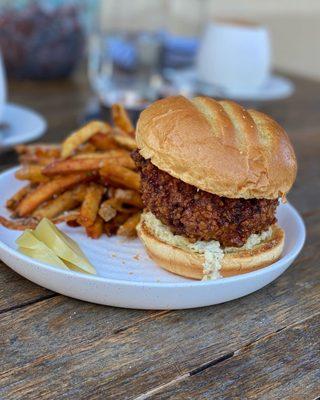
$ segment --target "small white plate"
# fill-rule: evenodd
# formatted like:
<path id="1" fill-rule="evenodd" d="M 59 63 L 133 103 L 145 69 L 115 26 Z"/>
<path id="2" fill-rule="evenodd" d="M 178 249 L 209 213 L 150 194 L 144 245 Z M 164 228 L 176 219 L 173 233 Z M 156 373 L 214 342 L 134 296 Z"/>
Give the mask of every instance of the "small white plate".
<path id="1" fill-rule="evenodd" d="M 47 265 L 23 255 L 16 250 L 15 239 L 22 233 L 0 227 L 0 259 L 19 274 L 33 282 L 64 295 L 95 303 L 120 307 L 146 309 L 179 309 L 206 306 L 226 302 L 249 294 L 263 287 L 271 282 L 284 272 L 294 260 L 302 248 L 305 238 L 305 229 L 303 221 L 296 210 L 290 204 L 279 205 L 278 214 L 279 223 L 286 232 L 286 238 L 283 256 L 280 260 L 268 267 L 242 275 L 213 281 L 200 282 L 179 277 L 161 269 L 148 258 L 139 240 L 127 240 L 117 237 L 108 238 L 105 236 L 97 240 L 88 239 L 81 228 L 72 228 L 62 224 L 58 227 L 79 243 L 86 254 L 96 268 L 98 276 L 94 276 L 61 270 Z M 0 175 L 0 192 L 5 194 L 2 198 L 0 206 L 0 215 L 9 215 L 4 205 L 5 199 L 15 192 L 22 184 L 14 178 L 14 168 Z"/>
<path id="2" fill-rule="evenodd" d="M 227 98 L 236 100 L 257 101 L 279 100 L 289 97 L 294 93 L 294 86 L 293 82 L 286 78 L 278 75 L 271 75 L 265 84 L 259 88 L 251 89 L 245 88 L 241 90 L 228 89 L 209 84 L 198 80 L 195 69 L 187 69 L 183 71 L 179 71 L 171 69 L 166 69 L 164 75 L 175 87 L 187 93 L 189 92 L 198 93 L 212 97 Z"/>
<path id="3" fill-rule="evenodd" d="M 212 97 L 216 96 L 238 100 L 257 101 L 266 101 L 283 99 L 289 97 L 293 94 L 294 90 L 294 85 L 289 79 L 276 75 L 271 75 L 267 81 L 264 85 L 258 88 L 249 90 L 245 89 L 240 91 L 229 89 L 225 89 L 207 85 L 209 84 L 201 82 L 198 83 L 200 89 L 202 93 Z"/>
<path id="4" fill-rule="evenodd" d="M 19 105 L 11 104 L 7 104 L 4 106 L 3 117 L 0 126 L 0 152 L 8 149 L 18 144 L 29 142 L 38 139 L 45 133 L 47 126 L 45 119 L 38 113 L 28 108 Z"/>

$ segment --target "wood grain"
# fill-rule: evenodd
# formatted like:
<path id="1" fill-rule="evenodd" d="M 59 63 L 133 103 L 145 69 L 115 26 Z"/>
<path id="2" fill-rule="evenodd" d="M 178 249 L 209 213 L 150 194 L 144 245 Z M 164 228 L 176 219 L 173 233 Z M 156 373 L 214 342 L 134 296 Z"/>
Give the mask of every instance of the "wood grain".
<path id="1" fill-rule="evenodd" d="M 53 296 L 53 292 L 39 286 L 21 277 L 0 261 L 0 314 L 6 311 L 33 303 L 39 300 Z"/>
<path id="2" fill-rule="evenodd" d="M 232 399 L 256 399 L 263 400 L 278 399 L 287 400 L 316 399 L 320 393 L 320 350 L 319 345 L 320 313 L 298 324 L 292 325 L 278 333 L 268 336 L 241 349 L 227 359 L 219 362 L 200 371 L 193 371 L 185 378 L 164 388 L 160 388 L 144 398 L 165 400 L 170 399 L 213 399 L 217 400 Z"/>
<path id="3" fill-rule="evenodd" d="M 320 151 L 320 119 L 319 121 L 319 128 L 315 131 L 298 131 L 291 134 L 291 138 L 295 146 L 298 162 L 298 172 L 297 179 L 292 190 L 289 194 L 288 198 L 298 209 L 302 213 L 308 212 L 314 210 L 320 209 L 319 197 L 320 195 L 320 163 L 319 159 Z"/>
<path id="4" fill-rule="evenodd" d="M 252 398 L 267 399 L 274 398 L 307 399 L 319 396 L 318 355 L 314 349 L 320 348 L 319 329 L 320 279 L 320 208 L 319 204 L 320 184 L 320 115 L 318 111 L 320 100 L 320 83 L 295 78 L 297 91 L 291 98 L 277 102 L 260 103 L 257 108 L 270 114 L 285 126 L 296 148 L 299 164 L 298 180 L 288 198 L 304 215 L 307 225 L 308 239 L 302 254 L 290 269 L 276 281 L 258 292 L 244 298 L 221 305 L 194 310 L 153 312 L 117 309 L 89 304 L 53 294 L 21 278 L 6 267 L 0 265 L 0 345 L 1 353 L 0 376 L 0 398 L 9 399 L 127 399 L 156 397 L 161 398 L 187 398 L 188 394 L 210 399 Z M 43 141 L 52 142 L 60 140 L 78 125 L 90 93 L 84 79 L 80 77 L 72 81 L 46 83 L 12 82 L 9 87 L 14 102 L 26 104 L 36 109 L 48 117 L 49 129 Z M 0 155 L 0 170 L 17 162 L 15 154 Z M 243 380 L 243 374 L 251 378 Z M 236 392 L 237 387 L 241 389 L 241 394 Z M 221 385 L 216 385 L 219 376 Z"/>

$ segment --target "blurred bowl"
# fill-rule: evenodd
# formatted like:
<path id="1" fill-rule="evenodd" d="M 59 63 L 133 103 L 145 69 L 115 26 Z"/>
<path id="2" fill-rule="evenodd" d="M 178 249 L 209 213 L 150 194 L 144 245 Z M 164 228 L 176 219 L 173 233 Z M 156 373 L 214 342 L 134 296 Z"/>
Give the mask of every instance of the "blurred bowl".
<path id="1" fill-rule="evenodd" d="M 20 79 L 50 79 L 66 77 L 70 75 L 81 58 L 84 50 L 84 32 L 80 18 L 81 4 L 73 1 L 72 5 L 64 4 L 54 7 L 51 2 L 46 8 L 42 3 L 32 1 L 23 7 L 18 7 L 18 3 L 14 1 L 0 9 L 0 45 L 8 75 Z"/>

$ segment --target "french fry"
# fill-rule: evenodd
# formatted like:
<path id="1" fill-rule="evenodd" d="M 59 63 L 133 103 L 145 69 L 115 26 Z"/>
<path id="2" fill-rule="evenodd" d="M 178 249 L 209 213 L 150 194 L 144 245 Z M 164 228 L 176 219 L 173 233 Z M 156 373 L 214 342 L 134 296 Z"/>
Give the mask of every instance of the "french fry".
<path id="1" fill-rule="evenodd" d="M 90 143 L 92 143 L 97 150 L 103 150 L 103 151 L 107 150 L 116 149 L 119 147 L 113 136 L 110 134 L 100 133 L 96 134 L 90 138 Z"/>
<path id="2" fill-rule="evenodd" d="M 32 191 L 23 199 L 19 205 L 16 210 L 18 216 L 23 217 L 30 215 L 39 205 L 52 198 L 53 196 L 61 193 L 78 183 L 82 182 L 88 178 L 88 173 L 78 173 L 56 178 L 48 182 L 42 184 Z"/>
<path id="3" fill-rule="evenodd" d="M 119 135 L 119 134 L 114 136 L 114 139 L 119 146 L 122 147 L 123 147 L 129 150 L 135 150 L 137 147 L 136 141 L 131 137 L 127 136 Z"/>
<path id="4" fill-rule="evenodd" d="M 127 220 L 130 216 L 130 214 L 118 212 L 116 216 L 113 220 L 113 221 L 118 227 L 126 221 L 127 221 Z"/>
<path id="5" fill-rule="evenodd" d="M 112 219 L 116 216 L 117 212 L 119 212 L 123 214 L 131 214 L 138 211 L 138 209 L 136 208 L 132 208 L 124 207 L 122 201 L 112 198 L 110 198 L 102 203 L 99 209 L 99 214 L 104 220 L 106 222 L 110 221 Z"/>
<path id="6" fill-rule="evenodd" d="M 132 237 L 136 236 L 136 227 L 140 220 L 141 214 L 141 212 L 138 212 L 129 217 L 126 222 L 125 222 L 118 228 L 117 233 L 118 235 L 128 237 Z"/>
<path id="7" fill-rule="evenodd" d="M 105 233 L 108 237 L 110 237 L 115 234 L 117 230 L 117 226 L 115 226 L 115 225 L 112 220 L 104 223 L 104 227 L 103 229 Z"/>
<path id="8" fill-rule="evenodd" d="M 66 221 L 66 224 L 71 227 L 79 227 L 80 225 L 76 219 L 74 220 L 72 220 Z"/>
<path id="9" fill-rule="evenodd" d="M 140 187 L 140 178 L 139 174 L 124 167 L 120 166 L 106 160 L 103 167 L 100 171 L 101 176 L 106 179 L 107 182 L 131 189 L 139 191 Z"/>
<path id="10" fill-rule="evenodd" d="M 51 219 L 63 213 L 63 212 L 71 210 L 78 206 L 83 200 L 85 195 L 86 190 L 84 185 L 80 185 L 80 186 L 74 189 L 69 190 L 61 194 L 55 198 L 51 200 L 46 204 L 35 211 L 32 215 L 36 218 L 41 219 L 45 217 Z"/>
<path id="11" fill-rule="evenodd" d="M 59 160 L 45 167 L 43 171 L 44 175 L 49 176 L 59 175 L 63 175 L 72 173 L 77 172 L 90 171 L 99 170 L 103 165 L 103 160 L 97 158 L 97 159 L 90 158 L 88 159 L 84 158 L 82 159 L 73 159 Z"/>
<path id="12" fill-rule="evenodd" d="M 39 221 L 37 219 L 31 218 L 27 218 L 16 220 L 11 220 L 6 218 L 2 216 L 0 216 L 0 224 L 5 227 L 9 229 L 18 230 L 35 229 Z"/>
<path id="13" fill-rule="evenodd" d="M 9 199 L 8 199 L 6 203 L 6 207 L 12 211 L 15 211 L 19 204 L 26 195 L 30 193 L 33 187 L 31 184 L 27 184 L 29 185 L 25 186 L 22 188 L 17 192 Z"/>
<path id="14" fill-rule="evenodd" d="M 109 157 L 102 162 L 101 168 L 103 168 L 106 162 L 107 163 L 112 163 L 115 165 L 121 166 L 132 170 L 136 168 L 135 164 L 133 160 L 130 155 L 121 155 L 123 156 L 115 157 Z"/>
<path id="15" fill-rule="evenodd" d="M 111 128 L 109 124 L 99 121 L 92 121 L 87 124 L 69 136 L 62 144 L 61 157 L 66 158 L 70 156 L 80 145 L 88 141 L 91 137 L 100 132 L 105 134 L 110 132 Z"/>
<path id="16" fill-rule="evenodd" d="M 104 159 L 109 160 L 130 169 L 135 169 L 136 167 L 134 162 L 130 154 L 130 152 L 124 149 L 113 149 L 108 151 L 102 152 L 91 153 L 83 154 L 79 154 L 73 157 L 73 159 L 88 159 L 86 158 Z"/>
<path id="17" fill-rule="evenodd" d="M 77 148 L 77 153 L 80 154 L 84 154 L 91 153 L 95 151 L 95 146 L 92 144 L 88 142 L 81 145 Z"/>
<path id="18" fill-rule="evenodd" d="M 99 152 L 94 152 L 82 154 L 78 154 L 73 157 L 72 159 L 96 158 L 105 159 L 112 158 L 112 159 L 124 156 L 129 156 L 131 159 L 130 152 L 127 150 L 117 148 L 119 149 L 112 149 L 107 151 Z"/>
<path id="19" fill-rule="evenodd" d="M 140 193 L 134 190 L 123 189 L 119 188 L 110 188 L 109 191 L 109 196 L 114 199 L 119 200 L 123 203 L 131 205 L 139 208 L 143 208 L 143 204 L 142 202 Z"/>
<path id="20" fill-rule="evenodd" d="M 35 229 L 38 224 L 40 220 L 37 218 L 32 217 L 22 218 L 15 220 L 11 220 L 6 218 L 2 216 L 0 216 L 0 224 L 9 229 L 18 230 Z M 71 213 L 51 219 L 53 223 L 58 224 L 63 222 L 67 222 L 68 223 L 72 221 L 76 221 L 79 216 L 79 212 L 71 212 Z"/>
<path id="21" fill-rule="evenodd" d="M 87 235 L 93 239 L 97 239 L 102 235 L 104 227 L 104 222 L 102 218 L 98 215 L 93 225 L 89 226 L 86 227 L 86 231 Z"/>
<path id="22" fill-rule="evenodd" d="M 122 225 L 130 216 L 130 214 L 122 213 L 117 213 L 117 214 L 113 219 L 109 221 L 104 224 L 104 232 L 105 232 L 107 236 L 110 236 L 115 235 L 120 225 Z"/>
<path id="23" fill-rule="evenodd" d="M 109 199 L 101 203 L 100 207 L 98 212 L 101 218 L 106 222 L 110 221 L 112 219 L 116 216 L 117 212 L 117 210 L 112 206 L 114 205 L 112 199 Z"/>
<path id="24" fill-rule="evenodd" d="M 84 200 L 81 206 L 80 215 L 78 221 L 82 226 L 87 227 L 93 225 L 97 217 L 102 197 L 104 193 L 105 189 L 104 187 L 100 185 L 95 183 L 91 183 L 87 188 Z"/>
<path id="25" fill-rule="evenodd" d="M 91 154 L 86 157 L 86 154 L 73 158 L 62 160 L 58 160 L 44 168 L 43 174 L 47 176 L 51 176 L 61 174 L 63 175 L 75 172 L 88 171 L 94 171 L 103 168 L 105 159 L 112 161 L 117 164 L 124 166 L 128 168 L 135 168 L 135 165 L 130 155 L 123 152 L 121 155 L 113 157 L 107 153 L 101 154 Z"/>
<path id="26" fill-rule="evenodd" d="M 112 105 L 111 109 L 112 113 L 112 117 L 115 125 L 125 132 L 127 134 L 133 138 L 134 138 L 135 134 L 134 128 L 128 114 L 124 108 L 122 104 L 117 103 Z"/>
<path id="27" fill-rule="evenodd" d="M 62 223 L 63 222 L 68 223 L 72 223 L 77 221 L 80 215 L 79 210 L 73 210 L 63 215 L 61 215 L 52 219 L 52 222 L 56 224 Z"/>
<path id="28" fill-rule="evenodd" d="M 25 166 L 20 169 L 16 171 L 15 176 L 18 180 L 29 180 L 30 182 L 37 183 L 47 182 L 49 178 L 42 174 L 43 167 L 38 165 L 27 165 L 29 166 Z"/>
<path id="29" fill-rule="evenodd" d="M 34 154 L 24 154 L 19 157 L 19 161 L 23 166 L 28 165 L 34 165 L 45 166 L 55 161 L 56 159 L 57 158 L 42 156 L 38 156 Z"/>
<path id="30" fill-rule="evenodd" d="M 38 143 L 40 144 L 23 145 L 25 144 L 18 145 L 15 147 L 15 151 L 20 155 L 33 155 L 39 157 L 59 158 L 60 157 L 61 147 L 59 144 L 42 144 Z"/>

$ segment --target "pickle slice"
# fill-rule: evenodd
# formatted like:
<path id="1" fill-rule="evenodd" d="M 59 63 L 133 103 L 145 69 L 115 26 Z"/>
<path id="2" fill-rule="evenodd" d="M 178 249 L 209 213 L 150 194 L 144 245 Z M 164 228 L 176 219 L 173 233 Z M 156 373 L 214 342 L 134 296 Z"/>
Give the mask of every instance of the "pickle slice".
<path id="1" fill-rule="evenodd" d="M 55 253 L 42 242 L 36 238 L 31 230 L 26 230 L 16 241 L 19 247 L 18 251 L 30 257 L 38 260 L 50 265 L 66 270 L 68 270 L 67 266 Z"/>
<path id="2" fill-rule="evenodd" d="M 62 232 L 47 218 L 43 218 L 33 232 L 36 238 L 41 241 L 55 253 L 59 257 L 63 260 L 67 261 L 84 271 L 92 274 L 96 274 L 96 270 L 88 260 L 76 242 Z"/>

